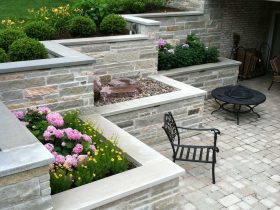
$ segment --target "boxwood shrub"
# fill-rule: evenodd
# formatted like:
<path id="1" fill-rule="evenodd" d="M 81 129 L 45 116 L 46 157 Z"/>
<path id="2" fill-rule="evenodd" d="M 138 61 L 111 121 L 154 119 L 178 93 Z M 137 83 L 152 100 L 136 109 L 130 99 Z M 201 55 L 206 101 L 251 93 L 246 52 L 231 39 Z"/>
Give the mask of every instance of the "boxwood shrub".
<path id="1" fill-rule="evenodd" d="M 3 29 L 5 30 L 0 30 L 0 48 L 4 49 L 7 53 L 9 48 L 9 47 L 12 43 L 18 39 L 22 38 L 26 38 L 27 37 L 25 33 L 21 30 L 15 29 Z"/>
<path id="2" fill-rule="evenodd" d="M 71 19 L 69 23 L 69 31 L 72 36 L 77 37 L 86 37 L 92 35 L 96 32 L 96 26 L 94 21 L 88 17 L 78 16 L 76 16 Z"/>
<path id="3" fill-rule="evenodd" d="M 56 32 L 54 28 L 45 22 L 43 21 L 34 21 L 27 23 L 24 27 L 24 31 L 28 37 L 40 40 L 50 40 L 55 38 Z"/>
<path id="4" fill-rule="evenodd" d="M 28 38 L 23 38 L 15 41 L 12 44 L 9 48 L 8 56 L 11 61 L 22 61 L 27 60 L 44 59 L 48 57 L 48 53 L 46 49 L 43 44 L 38 41 L 34 39 Z"/>
<path id="5" fill-rule="evenodd" d="M 114 14 L 111 14 L 107 16 L 102 20 L 100 27 L 100 31 L 103 33 L 108 34 L 116 34 L 120 33 L 124 31 L 126 27 L 126 22 L 124 18 L 122 16 Z"/>

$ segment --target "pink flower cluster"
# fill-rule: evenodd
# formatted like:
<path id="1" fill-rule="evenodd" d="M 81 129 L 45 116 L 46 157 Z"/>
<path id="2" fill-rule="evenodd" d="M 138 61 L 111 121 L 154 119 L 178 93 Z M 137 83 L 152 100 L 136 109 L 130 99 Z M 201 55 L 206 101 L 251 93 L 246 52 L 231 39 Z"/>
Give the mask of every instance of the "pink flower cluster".
<path id="1" fill-rule="evenodd" d="M 79 141 L 83 135 L 77 130 L 70 128 L 65 128 L 67 129 L 64 129 L 65 134 L 66 133 L 68 139 L 70 140 Z"/>
<path id="2" fill-rule="evenodd" d="M 82 152 L 83 150 L 83 145 L 81 144 L 76 144 L 74 148 L 73 149 L 73 153 L 78 154 Z"/>
<path id="3" fill-rule="evenodd" d="M 47 115 L 46 118 L 48 122 L 49 123 L 53 125 L 54 126 L 58 127 L 62 127 L 64 125 L 64 121 L 62 116 L 58 113 L 51 113 Z"/>
<path id="4" fill-rule="evenodd" d="M 64 131 L 59 129 L 57 129 L 53 126 L 48 126 L 47 130 L 44 131 L 43 136 L 46 141 L 52 140 L 50 139 L 54 136 L 56 137 L 54 138 L 61 139 L 64 135 Z"/>
<path id="5" fill-rule="evenodd" d="M 39 113 L 43 115 L 46 115 L 52 112 L 51 111 L 49 108 L 45 107 L 39 107 L 38 110 Z"/>
<path id="6" fill-rule="evenodd" d="M 15 111 L 11 112 L 20 120 L 23 120 L 25 116 L 25 113 L 22 111 Z"/>

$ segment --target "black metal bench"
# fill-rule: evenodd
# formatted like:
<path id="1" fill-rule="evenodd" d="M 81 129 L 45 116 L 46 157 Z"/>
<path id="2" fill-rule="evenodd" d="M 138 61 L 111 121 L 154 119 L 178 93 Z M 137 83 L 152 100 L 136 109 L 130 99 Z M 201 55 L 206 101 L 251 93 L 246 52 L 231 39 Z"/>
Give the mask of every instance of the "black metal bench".
<path id="1" fill-rule="evenodd" d="M 182 161 L 199 162 L 206 163 L 211 163 L 212 165 L 212 183 L 215 184 L 215 173 L 216 153 L 220 151 L 216 145 L 217 143 L 217 135 L 221 133 L 220 132 L 219 130 L 214 128 L 208 129 L 200 129 L 183 127 L 177 126 L 171 112 L 167 112 L 169 113 L 164 114 L 164 126 L 162 127 L 166 133 L 171 144 L 171 145 L 173 152 L 173 163 L 177 160 Z M 178 129 L 198 131 L 208 131 L 213 132 L 214 136 L 214 145 L 212 146 L 207 146 L 185 145 L 181 145 L 180 142 L 180 135 Z"/>

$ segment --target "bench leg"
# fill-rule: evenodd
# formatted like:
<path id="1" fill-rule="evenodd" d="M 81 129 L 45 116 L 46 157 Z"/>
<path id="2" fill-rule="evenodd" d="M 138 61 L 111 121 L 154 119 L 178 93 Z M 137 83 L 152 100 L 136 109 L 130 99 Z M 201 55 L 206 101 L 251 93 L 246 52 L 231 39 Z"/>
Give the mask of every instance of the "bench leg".
<path id="1" fill-rule="evenodd" d="M 273 84 L 273 81 L 272 81 L 268 89 L 269 90 L 270 90 Z"/>

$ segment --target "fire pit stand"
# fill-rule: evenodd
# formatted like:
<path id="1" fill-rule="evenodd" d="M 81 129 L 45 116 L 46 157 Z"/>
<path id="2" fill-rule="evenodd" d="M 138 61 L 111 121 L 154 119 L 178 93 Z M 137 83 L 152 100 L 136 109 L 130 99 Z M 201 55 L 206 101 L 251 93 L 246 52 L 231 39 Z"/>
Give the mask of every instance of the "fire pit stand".
<path id="1" fill-rule="evenodd" d="M 247 113 L 251 112 L 255 114 L 260 118 L 260 115 L 254 111 L 254 108 L 265 101 L 266 100 L 266 96 L 262 93 L 258 91 L 239 85 L 235 85 L 237 86 L 228 86 L 217 88 L 212 91 L 212 95 L 215 100 L 219 106 L 220 107 L 216 110 L 212 111 L 211 115 L 212 114 L 217 111 L 222 110 L 228 111 L 228 112 L 236 114 L 237 122 L 238 126 L 239 124 L 239 114 Z M 241 108 L 246 107 L 245 110 Z"/>

